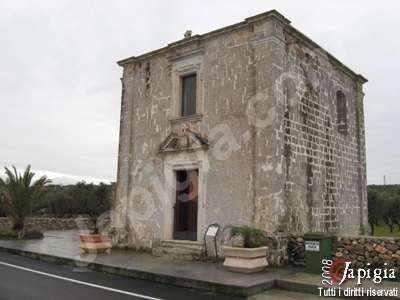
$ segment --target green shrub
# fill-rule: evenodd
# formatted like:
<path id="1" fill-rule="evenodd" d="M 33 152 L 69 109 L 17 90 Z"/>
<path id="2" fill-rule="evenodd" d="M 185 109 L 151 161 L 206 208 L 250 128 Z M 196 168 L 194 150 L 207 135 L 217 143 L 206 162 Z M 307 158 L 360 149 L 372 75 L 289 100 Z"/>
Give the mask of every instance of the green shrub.
<path id="1" fill-rule="evenodd" d="M 23 238 L 24 239 L 42 239 L 44 237 L 43 233 L 39 230 L 31 230 L 27 232 L 26 232 Z"/>
<path id="2" fill-rule="evenodd" d="M 18 238 L 18 234 L 15 230 L 9 229 L 2 229 L 4 230 L 0 230 L 0 239 L 16 239 Z"/>
<path id="3" fill-rule="evenodd" d="M 231 230 L 231 235 L 234 236 L 241 236 L 243 239 L 245 248 L 253 248 L 265 246 L 267 245 L 267 234 L 263 231 L 259 229 L 253 228 L 246 226 L 234 226 Z"/>
<path id="4" fill-rule="evenodd" d="M 98 216 L 111 209 L 111 202 L 114 185 L 104 184 L 102 183 L 98 185 L 90 184 L 84 182 L 80 182 L 74 185 L 62 186 L 56 185 L 52 185 L 48 187 L 49 192 L 43 197 L 37 212 L 42 212 L 60 217 L 86 214 L 93 216 Z"/>
<path id="5" fill-rule="evenodd" d="M 5 230 L 0 230 L 0 239 L 18 239 L 18 233 L 16 230 L 8 229 L 3 229 Z M 22 238 L 23 239 L 42 239 L 44 236 L 42 232 L 38 230 L 30 230 L 26 232 Z"/>

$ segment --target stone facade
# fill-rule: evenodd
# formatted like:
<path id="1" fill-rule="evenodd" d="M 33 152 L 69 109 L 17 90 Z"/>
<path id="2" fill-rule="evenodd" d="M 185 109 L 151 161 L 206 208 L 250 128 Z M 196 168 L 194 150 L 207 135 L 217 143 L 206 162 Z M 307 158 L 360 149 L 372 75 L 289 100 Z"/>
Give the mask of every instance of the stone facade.
<path id="1" fill-rule="evenodd" d="M 117 187 L 113 219 L 117 243 L 137 248 L 152 248 L 173 237 L 174 209 L 176 193 L 174 171 L 182 169 L 198 169 L 198 197 L 197 240 L 201 242 L 206 226 L 217 221 L 223 228 L 232 225 L 248 225 L 262 229 L 274 235 L 280 233 L 303 233 L 307 231 L 324 231 L 358 234 L 367 227 L 365 148 L 362 85 L 367 81 L 360 75 L 356 74 L 293 27 L 287 19 L 274 10 L 247 19 L 243 22 L 201 35 L 188 36 L 161 49 L 136 57 L 132 57 L 118 62 L 123 67 L 121 116 Z M 196 114 L 183 117 L 179 114 L 181 77 L 193 73 L 197 74 Z"/>

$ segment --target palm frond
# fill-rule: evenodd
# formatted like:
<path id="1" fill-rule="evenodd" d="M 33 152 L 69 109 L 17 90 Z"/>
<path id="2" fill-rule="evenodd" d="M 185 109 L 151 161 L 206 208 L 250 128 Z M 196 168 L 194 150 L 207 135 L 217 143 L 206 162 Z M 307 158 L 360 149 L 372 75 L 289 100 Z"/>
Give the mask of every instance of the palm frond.
<path id="1" fill-rule="evenodd" d="M 33 182 L 33 178 L 36 174 L 30 170 L 32 166 L 28 165 L 23 174 L 24 175 L 19 174 L 15 166 L 12 166 L 12 170 L 6 167 L 5 166 L 5 171 L 7 178 L 6 180 L 0 179 L 0 194 L 8 215 L 13 222 L 13 227 L 20 230 L 23 229 L 25 218 L 33 212 L 39 201 L 46 191 L 45 185 L 51 182 L 46 176 L 44 176 Z"/>

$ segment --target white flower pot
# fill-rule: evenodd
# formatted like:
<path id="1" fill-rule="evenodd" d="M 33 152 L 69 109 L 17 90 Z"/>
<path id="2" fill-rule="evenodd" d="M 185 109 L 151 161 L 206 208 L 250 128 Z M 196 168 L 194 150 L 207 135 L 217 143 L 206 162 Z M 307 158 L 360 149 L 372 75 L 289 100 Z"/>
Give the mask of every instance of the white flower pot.
<path id="1" fill-rule="evenodd" d="M 223 248 L 225 259 L 223 266 L 230 270 L 235 272 L 246 273 L 253 273 L 262 271 L 268 264 L 266 257 L 267 255 L 268 247 L 248 248 L 241 248 L 237 247 L 223 246 Z"/>

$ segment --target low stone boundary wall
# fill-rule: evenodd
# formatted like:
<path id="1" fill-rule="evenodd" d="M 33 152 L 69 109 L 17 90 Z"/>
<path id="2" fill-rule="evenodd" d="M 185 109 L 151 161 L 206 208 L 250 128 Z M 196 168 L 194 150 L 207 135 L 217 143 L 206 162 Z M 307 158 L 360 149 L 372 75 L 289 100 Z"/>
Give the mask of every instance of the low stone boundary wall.
<path id="1" fill-rule="evenodd" d="M 279 267 L 282 266 L 287 265 L 288 261 L 288 251 L 287 247 L 288 243 L 288 239 L 287 235 L 279 234 L 275 235 L 272 235 L 268 237 L 267 245 L 268 247 L 268 255 L 267 260 L 271 266 Z"/>
<path id="2" fill-rule="evenodd" d="M 73 218 L 48 218 L 34 217 L 30 217 L 26 219 L 26 227 L 29 229 L 38 229 L 43 231 L 50 230 L 67 230 L 78 229 L 82 226 L 91 228 L 91 220 L 88 218 L 78 218 L 80 217 Z M 0 217 L 0 230 L 9 229 L 11 228 L 11 223 L 9 219 L 5 217 Z"/>
<path id="3" fill-rule="evenodd" d="M 332 255 L 334 259 L 340 259 L 349 260 L 357 267 L 365 267 L 369 263 L 375 267 L 383 267 L 386 262 L 390 268 L 395 268 L 398 273 L 400 270 L 400 238 L 379 237 L 367 236 L 338 236 L 333 238 Z M 288 243 L 288 251 L 289 263 L 298 266 L 303 266 L 305 262 L 304 257 L 305 256 L 304 241 L 303 237 L 299 236 L 290 236 Z"/>
<path id="4" fill-rule="evenodd" d="M 287 247 L 288 253 L 288 263 L 295 266 L 305 266 L 305 250 L 304 241 L 303 237 L 299 236 L 290 236 L 288 239 L 288 243 Z"/>

